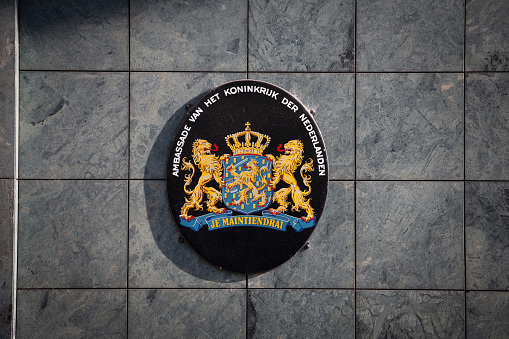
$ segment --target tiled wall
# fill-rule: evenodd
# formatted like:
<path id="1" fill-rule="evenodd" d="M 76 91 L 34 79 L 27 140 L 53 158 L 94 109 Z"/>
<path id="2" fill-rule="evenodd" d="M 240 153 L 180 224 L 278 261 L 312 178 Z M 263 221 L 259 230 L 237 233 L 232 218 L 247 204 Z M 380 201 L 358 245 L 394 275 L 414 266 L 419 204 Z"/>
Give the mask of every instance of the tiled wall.
<path id="1" fill-rule="evenodd" d="M 13 80 L 2 74 L 13 71 L 13 56 L 1 48 L 0 167 L 1 282 L 0 337 L 9 337 L 11 324 L 9 311 L 12 252 L 10 246 L 13 206 L 18 205 L 17 338 L 245 338 L 327 338 L 508 338 L 509 329 L 509 17 L 509 3 L 504 0 L 399 0 L 273 1 L 258 0 L 188 1 L 122 0 L 19 0 L 19 178 L 14 176 Z M 314 110 L 328 149 L 331 179 L 326 209 L 310 241 L 311 246 L 280 267 L 262 275 L 248 276 L 221 271 L 209 265 L 183 243 L 169 213 L 165 195 L 165 163 L 170 140 L 189 103 L 195 103 L 203 93 L 227 81 L 245 78 L 269 81 L 295 94 L 309 108 Z M 2 29 L 11 27 L 13 2 L 1 0 Z M 13 197 L 18 182 L 19 200 Z"/>

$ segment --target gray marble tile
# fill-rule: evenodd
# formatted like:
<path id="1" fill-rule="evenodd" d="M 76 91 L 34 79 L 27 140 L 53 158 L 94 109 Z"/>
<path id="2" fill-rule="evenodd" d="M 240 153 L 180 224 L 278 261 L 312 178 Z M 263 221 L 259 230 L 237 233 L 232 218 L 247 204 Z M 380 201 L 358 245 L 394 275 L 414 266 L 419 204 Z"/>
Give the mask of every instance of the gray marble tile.
<path id="1" fill-rule="evenodd" d="M 466 80 L 466 96 L 465 100 L 466 110 L 466 132 L 465 137 L 466 157 L 465 161 L 466 171 L 466 179 L 495 180 L 509 180 L 509 102 L 508 98 L 509 88 L 509 73 L 485 73 L 483 74 L 468 74 Z"/>
<path id="2" fill-rule="evenodd" d="M 0 5 L 0 87 L 0 178 L 14 178 L 14 167 L 15 111 L 15 12 L 15 1 L 11 0 L 1 0 Z"/>
<path id="3" fill-rule="evenodd" d="M 327 1 L 323 0 L 310 2 L 302 0 L 288 2 L 256 0 L 249 2 L 249 70 L 257 71 L 353 71 L 355 60 L 354 42 L 355 28 L 354 1 L 350 0 Z"/>
<path id="4" fill-rule="evenodd" d="M 212 290 L 129 290 L 129 338 L 149 338 L 153 339 L 158 338 L 246 338 L 246 290 Z"/>
<path id="5" fill-rule="evenodd" d="M 326 207 L 316 228 L 309 240 L 310 248 L 297 253 L 290 261 L 275 269 L 261 275 L 249 277 L 248 284 L 249 288 L 354 288 L 354 282 L 354 199 L 354 187 L 353 182 L 335 182 L 329 182 L 329 189 Z"/>
<path id="6" fill-rule="evenodd" d="M 170 143 L 175 132 L 185 115 L 185 104 L 195 104 L 204 94 L 223 83 L 245 78 L 245 74 L 205 73 L 131 73 L 131 113 L 130 134 L 131 138 L 130 171 L 131 179 L 166 179 L 166 164 Z"/>
<path id="7" fill-rule="evenodd" d="M 466 301 L 467 307 L 466 320 L 467 326 L 467 339 L 482 339 L 486 338 L 497 339 L 507 338 L 509 331 L 509 323 L 507 320 L 509 317 L 509 292 L 481 292 L 473 291 L 467 293 L 467 297 Z"/>
<path id="8" fill-rule="evenodd" d="M 505 71 L 509 70 L 509 3 L 504 0 L 467 0 L 466 15 L 466 71 Z"/>
<path id="9" fill-rule="evenodd" d="M 357 224 L 356 228 L 357 250 L 356 262 L 357 268 L 357 288 L 441 289 L 464 289 L 463 224 L 463 183 L 445 182 L 357 182 Z"/>
<path id="10" fill-rule="evenodd" d="M 441 338 L 448 339 L 465 337 L 465 324 L 464 317 L 465 309 L 463 292 L 421 291 L 357 291 L 357 298 L 356 325 L 357 338 L 361 339 L 368 338 Z"/>
<path id="11" fill-rule="evenodd" d="M 250 74 L 250 78 L 269 82 L 281 87 L 295 96 L 310 110 L 316 112 L 314 118 L 319 127 L 326 146 L 329 165 L 329 179 L 342 180 L 354 180 L 354 144 L 355 140 L 354 111 L 354 95 L 355 87 L 353 74 L 329 74 L 319 73 L 291 74 L 263 73 L 261 74 Z"/>
<path id="12" fill-rule="evenodd" d="M 43 338 L 81 338 L 85 339 L 100 338 L 127 338 L 126 309 L 126 290 L 20 290 L 17 296 L 17 327 L 16 338 L 22 339 Z"/>
<path id="13" fill-rule="evenodd" d="M 466 249 L 467 289 L 475 289 L 494 290 L 498 289 L 509 290 L 509 183 L 499 182 L 466 182 L 466 189 L 465 218 Z"/>
<path id="14" fill-rule="evenodd" d="M 130 2 L 131 28 L 131 69 L 135 70 L 156 71 L 246 71 L 246 28 L 247 1 L 225 0 L 220 2 L 195 0 L 183 1 L 133 0 Z"/>
<path id="15" fill-rule="evenodd" d="M 463 74 L 417 74 L 359 74 L 357 80 L 357 179 L 400 179 L 409 180 L 424 179 L 457 180 L 463 178 Z"/>
<path id="16" fill-rule="evenodd" d="M 408 1 L 390 0 L 383 1 L 359 0 L 357 4 L 357 71 L 463 71 L 464 29 L 464 0 L 412 0 Z"/>
<path id="17" fill-rule="evenodd" d="M 129 35 L 128 0 L 112 0 L 108 1 L 96 0 L 81 1 L 77 0 L 19 0 L 20 68 L 24 70 L 128 70 L 128 53 Z"/>
<path id="18" fill-rule="evenodd" d="M 128 73 L 80 73 L 58 72 L 22 72 L 20 79 L 20 177 L 37 179 L 56 178 L 60 179 L 67 178 L 75 179 L 88 178 L 127 178 L 128 160 Z"/>
<path id="19" fill-rule="evenodd" d="M 354 294 L 352 290 L 248 290 L 248 338 L 354 338 Z"/>
<path id="20" fill-rule="evenodd" d="M 129 288 L 187 288 L 208 287 L 241 288 L 245 287 L 245 275 L 223 271 L 210 264 L 193 251 L 188 244 L 179 242 L 180 234 L 171 215 L 168 204 L 166 185 L 166 181 L 132 180 L 130 184 L 130 206 L 129 251 Z"/>
<path id="21" fill-rule="evenodd" d="M 47 288 L 126 287 L 127 247 L 127 183 L 123 181 L 20 181 L 19 186 L 18 276 L 18 288 Z"/>
<path id="22" fill-rule="evenodd" d="M 12 303 L 13 289 L 13 250 L 14 192 L 14 180 L 0 180 L 0 338 L 9 338 L 11 334 L 13 313 L 12 315 L 13 307 Z"/>

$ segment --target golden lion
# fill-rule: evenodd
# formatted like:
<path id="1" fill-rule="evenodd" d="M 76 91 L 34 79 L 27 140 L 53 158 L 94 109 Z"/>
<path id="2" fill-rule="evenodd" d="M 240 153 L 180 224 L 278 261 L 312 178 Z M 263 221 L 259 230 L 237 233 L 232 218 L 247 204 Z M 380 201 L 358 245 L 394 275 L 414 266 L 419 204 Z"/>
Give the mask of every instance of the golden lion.
<path id="1" fill-rule="evenodd" d="M 187 214 L 190 209 L 203 210 L 202 201 L 205 193 L 208 199 L 206 202 L 208 211 L 218 214 L 222 213 L 227 209 L 215 207 L 215 204 L 222 200 L 222 195 L 216 188 L 204 186 L 213 179 L 218 183 L 220 188 L 224 185 L 221 175 L 222 171 L 222 160 L 224 155 L 219 158 L 210 152 L 211 148 L 211 144 L 207 141 L 203 139 L 196 139 L 193 144 L 192 156 L 195 164 L 202 173 L 195 188 L 191 190 L 186 187 L 191 184 L 193 176 L 195 172 L 195 168 L 192 163 L 184 158 L 182 160 L 183 164 L 182 169 L 187 170 L 191 169 L 193 173 L 185 175 L 184 192 L 191 196 L 185 199 L 186 203 L 182 206 L 180 217 L 189 221 L 194 217 Z"/>
<path id="2" fill-rule="evenodd" d="M 283 188 L 275 192 L 273 196 L 273 202 L 277 202 L 280 206 L 276 209 L 269 209 L 269 213 L 276 214 L 285 212 L 289 204 L 287 198 L 290 193 L 294 204 L 290 210 L 299 212 L 302 208 L 308 214 L 300 219 L 307 221 L 314 219 L 314 211 L 309 202 L 310 199 L 303 198 L 311 194 L 311 188 L 309 184 L 311 177 L 303 173 L 309 171 L 314 171 L 312 159 L 301 167 L 300 172 L 304 184 L 309 190 L 302 192 L 293 174 L 300 165 L 303 158 L 303 143 L 299 140 L 291 140 L 284 145 L 284 150 L 285 154 L 278 156 L 276 160 L 272 155 L 268 155 L 273 161 L 273 178 L 270 185 L 274 189 L 281 179 L 286 183 L 290 185 L 290 187 Z"/>
<path id="3" fill-rule="evenodd" d="M 236 168 L 233 164 L 228 167 L 227 171 L 232 174 L 235 178 L 233 182 L 226 185 L 228 190 L 238 185 L 244 185 L 248 187 L 241 191 L 239 199 L 232 202 L 231 205 L 238 206 L 248 201 L 248 193 L 251 192 L 252 196 L 251 202 L 258 201 L 258 207 L 264 206 L 267 202 L 267 196 L 265 191 L 261 192 L 267 185 L 267 180 L 263 174 L 263 172 L 268 171 L 268 167 L 266 165 L 260 169 L 255 159 L 251 159 L 250 161 L 242 165 L 250 171 L 243 171 L 239 173 L 236 172 Z M 255 186 L 259 173 L 262 173 L 262 187 L 257 187 Z"/>

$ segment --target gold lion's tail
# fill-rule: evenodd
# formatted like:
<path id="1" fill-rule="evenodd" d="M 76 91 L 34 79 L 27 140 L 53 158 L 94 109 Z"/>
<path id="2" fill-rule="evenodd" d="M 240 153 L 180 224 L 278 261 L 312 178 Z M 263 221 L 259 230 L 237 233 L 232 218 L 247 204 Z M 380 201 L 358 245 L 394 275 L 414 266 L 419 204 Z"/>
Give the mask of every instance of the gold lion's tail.
<path id="1" fill-rule="evenodd" d="M 300 172 L 304 185 L 309 189 L 306 191 L 302 192 L 303 196 L 308 196 L 311 192 L 311 185 L 310 187 L 311 180 L 311 176 L 303 174 L 305 173 L 303 172 L 314 171 L 313 162 L 313 161 L 310 157 L 309 162 L 303 163 L 305 164 L 301 166 Z"/>
<path id="2" fill-rule="evenodd" d="M 185 156 L 182 160 L 183 164 L 182 166 L 182 170 L 187 170 L 191 169 L 193 171 L 189 174 L 187 174 L 183 177 L 185 177 L 185 181 L 184 188 L 185 193 L 189 195 L 193 193 L 193 191 L 188 189 L 187 190 L 187 186 L 191 184 L 195 171 L 195 169 L 192 163 L 187 161 L 186 160 Z"/>

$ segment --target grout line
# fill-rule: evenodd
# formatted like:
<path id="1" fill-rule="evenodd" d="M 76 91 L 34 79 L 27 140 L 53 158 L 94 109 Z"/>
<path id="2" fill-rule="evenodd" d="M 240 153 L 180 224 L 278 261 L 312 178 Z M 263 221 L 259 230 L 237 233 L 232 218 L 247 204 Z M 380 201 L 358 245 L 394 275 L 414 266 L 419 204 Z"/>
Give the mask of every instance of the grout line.
<path id="1" fill-rule="evenodd" d="M 317 291 L 321 290 L 326 291 L 397 291 L 405 292 L 416 291 L 445 292 L 497 292 L 509 294 L 509 290 L 495 290 L 491 289 L 473 290 L 456 289 L 420 288 L 385 288 L 373 287 L 337 288 L 333 287 L 329 288 L 325 287 L 283 287 L 279 288 L 269 287 L 261 287 L 259 288 L 249 288 L 249 290 L 269 290 L 282 291 L 286 290 L 299 291 Z M 228 290 L 246 291 L 246 287 L 226 287 L 222 288 L 218 287 L 139 287 L 117 287 L 119 288 L 111 287 L 46 287 L 42 288 L 18 288 L 18 291 L 46 291 L 59 290 L 63 291 L 72 290 L 139 290 L 209 290 L 223 291 Z"/>
<path id="2" fill-rule="evenodd" d="M 12 256 L 13 260 L 12 265 L 12 295 L 11 334 L 12 338 L 16 338 L 17 314 L 17 283 L 18 261 L 18 249 L 19 209 L 19 125 L 19 114 L 20 110 L 19 105 L 19 99 L 20 95 L 19 90 L 19 29 L 18 0 L 14 0 L 14 32 L 15 36 L 14 41 L 15 58 L 14 71 L 14 150 L 15 148 L 14 157 L 14 196 L 13 202 L 14 206 L 13 217 L 13 233 Z"/>
<path id="3" fill-rule="evenodd" d="M 249 287 L 248 285 L 249 277 L 247 273 L 246 275 L 245 296 L 245 313 L 246 311 L 245 318 L 245 335 L 246 339 L 248 338 L 249 328 L 248 323 L 249 325 L 248 319 L 249 309 L 248 305 L 249 295 Z"/>
<path id="4" fill-rule="evenodd" d="M 127 152 L 127 220 L 126 245 L 127 249 L 126 268 L 126 330 L 126 338 L 129 338 L 129 269 L 130 247 L 129 248 L 130 230 L 130 180 L 131 175 L 130 171 L 131 159 L 131 151 L 130 147 L 131 139 L 131 127 L 130 123 L 131 117 L 131 15 L 130 10 L 131 0 L 128 3 L 128 45 L 128 94 L 128 129 Z"/>
<path id="5" fill-rule="evenodd" d="M 357 63 L 358 59 L 357 56 L 358 48 L 357 44 L 358 24 L 358 1 L 355 0 L 354 7 L 354 23 L 355 27 L 354 38 L 354 110 L 354 121 L 353 125 L 354 131 L 354 174 L 353 172 L 354 180 L 353 192 L 354 196 L 354 203 L 353 207 L 354 211 L 353 218 L 354 258 L 354 289 L 353 294 L 354 308 L 353 312 L 354 332 L 354 338 L 357 338 L 357 288 L 357 232 L 356 234 L 357 226 Z"/>
<path id="6" fill-rule="evenodd" d="M 249 67 L 249 15 L 250 5 L 249 0 L 247 0 L 246 5 L 246 78 L 249 79 L 249 72 L 250 74 Z M 247 331 L 246 334 L 247 336 Z"/>
<path id="7" fill-rule="evenodd" d="M 249 18 L 250 4 L 249 0 L 247 0 L 246 3 L 246 78 L 250 80 L 249 65 Z M 246 274 L 245 285 L 245 313 L 246 311 L 245 318 L 245 338 L 248 339 L 249 335 L 249 320 L 248 322 L 249 314 L 249 309 L 248 305 L 249 295 L 249 276 L 250 275 Z"/>
<path id="8" fill-rule="evenodd" d="M 509 71 L 497 70 L 499 71 L 466 71 L 462 70 L 454 71 L 354 71 L 281 71 L 277 70 L 269 71 L 249 71 L 248 69 L 247 73 L 262 74 L 464 74 L 480 74 L 503 73 L 509 73 Z M 228 70 L 130 70 L 94 70 L 90 69 L 76 70 L 52 69 L 45 70 L 41 69 L 23 69 L 19 72 L 51 72 L 74 73 L 126 73 L 130 72 L 135 73 L 203 73 L 226 74 L 242 74 L 246 73 L 245 70 L 236 70 L 232 71 Z"/>
<path id="9" fill-rule="evenodd" d="M 466 84 L 466 65 L 466 41 L 467 43 L 466 29 L 467 17 L 466 19 L 467 5 L 467 0 L 464 0 L 464 23 L 463 32 L 464 36 L 463 47 L 463 244 L 464 266 L 464 307 L 463 311 L 464 321 L 464 335 L 466 339 L 468 337 L 467 328 L 468 324 L 467 323 L 467 260 L 466 233 Z"/>

